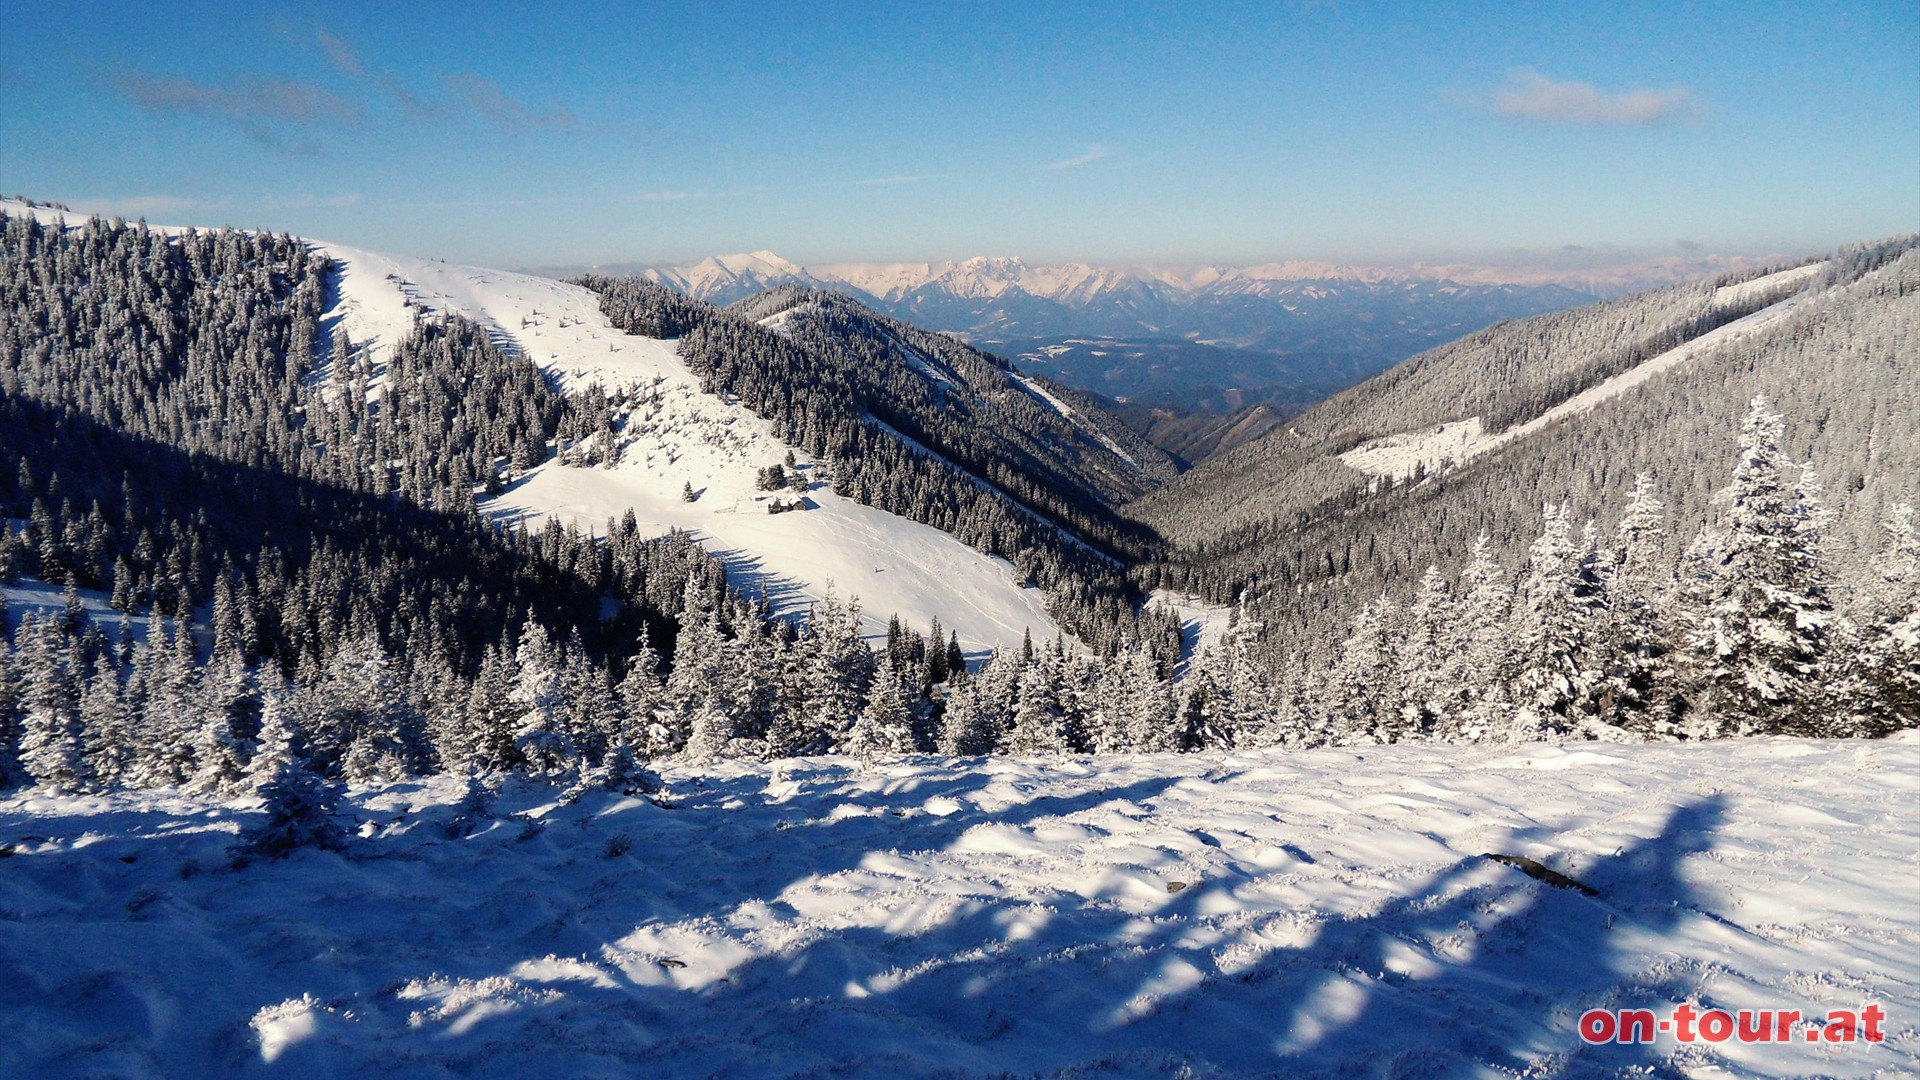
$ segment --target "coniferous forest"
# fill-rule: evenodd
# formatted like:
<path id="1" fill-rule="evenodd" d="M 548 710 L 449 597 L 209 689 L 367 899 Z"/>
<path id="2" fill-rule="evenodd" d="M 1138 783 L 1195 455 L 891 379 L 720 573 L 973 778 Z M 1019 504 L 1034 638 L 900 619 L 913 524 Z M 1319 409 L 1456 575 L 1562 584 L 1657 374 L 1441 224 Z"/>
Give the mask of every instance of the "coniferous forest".
<path id="1" fill-rule="evenodd" d="M 1072 636 L 1005 646 L 971 668 L 943 627 L 893 624 L 881 648 L 862 641 L 856 596 L 828 600 L 797 621 L 730 587 L 724 568 L 686 535 L 644 536 L 631 514 L 589 534 L 558 525 L 509 529 L 475 515 L 476 498 L 559 454 L 575 469 L 600 465 L 620 421 L 603 392 L 563 392 L 536 364 L 456 315 L 425 316 L 382 366 L 325 317 L 333 266 L 296 238 L 228 230 L 171 233 L 97 217 L 72 227 L 0 216 L 0 507 L 0 575 L 19 590 L 65 593 L 59 610 L 9 612 L 0 664 L 0 777 L 57 787 L 174 786 L 211 793 L 258 789 L 297 804 L 333 778 L 355 783 L 436 772 L 516 770 L 580 787 L 644 788 L 651 759 L 902 753 L 1062 755 L 1422 740 L 1693 739 L 1748 733 L 1873 736 L 1920 723 L 1920 554 L 1907 449 L 1883 444 L 1886 423 L 1795 379 L 1780 396 L 1729 404 L 1727 372 L 1693 368 L 1698 389 L 1667 397 L 1700 437 L 1657 460 L 1636 440 L 1634 475 L 1599 478 L 1557 443 L 1539 474 L 1502 465 L 1523 447 L 1436 475 L 1362 488 L 1310 453 L 1470 413 L 1505 426 L 1767 305 L 1715 306 L 1715 283 L 1491 330 L 1368 383 L 1231 458 L 1181 479 L 1137 437 L 1116 457 L 1095 457 L 992 356 L 821 293 L 780 289 L 723 312 L 635 279 L 584 278 L 617 329 L 670 338 L 709 391 L 743 402 L 792 445 L 829 462 L 836 491 L 1008 558 L 1042 590 Z M 1916 253 L 1905 243 L 1836 259 L 1807 313 L 1757 350 L 1728 348 L 1726 364 L 1844 367 L 1885 384 L 1896 422 L 1910 406 Z M 1197 587 L 1231 609 L 1223 630 L 1183 656 L 1179 619 L 1145 602 L 1144 587 Z M 1490 491 L 1516 479 L 1536 510 L 1525 529 Z M 1491 364 L 1521 372 L 1471 376 L 1495 397 L 1464 402 L 1451 382 Z M 1579 345 L 1601 337 L 1633 343 L 1575 364 Z M 1600 411 L 1615 431 L 1648 421 Z M 1393 413 L 1399 383 L 1422 388 Z"/>

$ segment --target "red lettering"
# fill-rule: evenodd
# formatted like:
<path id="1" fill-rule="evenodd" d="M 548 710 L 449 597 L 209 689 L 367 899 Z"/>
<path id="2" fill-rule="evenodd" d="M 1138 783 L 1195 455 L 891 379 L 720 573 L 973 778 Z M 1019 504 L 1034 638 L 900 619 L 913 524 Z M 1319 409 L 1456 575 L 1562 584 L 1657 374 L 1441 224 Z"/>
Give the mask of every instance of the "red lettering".
<path id="1" fill-rule="evenodd" d="M 1775 1013 L 1775 1041 L 1786 1042 L 1790 1040 L 1792 1027 L 1801 1021 L 1802 1015 L 1799 1010 L 1782 1010 Z"/>
<path id="2" fill-rule="evenodd" d="M 1741 1010 L 1739 1014 L 1738 1040 L 1743 1043 L 1759 1043 L 1767 1041 L 1770 1029 L 1773 1025 L 1773 1014 L 1766 1010 Z"/>
<path id="3" fill-rule="evenodd" d="M 1622 1010 L 1619 1015 L 1619 1029 L 1617 1041 L 1624 1043 L 1651 1043 L 1655 1041 L 1656 1019 L 1652 1010 L 1638 1009 L 1636 1010 Z"/>
<path id="4" fill-rule="evenodd" d="M 1704 1012 L 1699 1019 L 1699 1028 L 1702 1038 L 1711 1043 L 1722 1043 L 1732 1036 L 1735 1026 L 1734 1018 L 1727 1011 L 1715 1009 Z"/>
<path id="5" fill-rule="evenodd" d="M 1853 1012 L 1846 1010 L 1836 1010 L 1829 1012 L 1823 1036 L 1825 1042 L 1855 1042 L 1855 1028 L 1856 1022 Z"/>
<path id="6" fill-rule="evenodd" d="M 1863 1036 L 1866 1041 L 1872 1043 L 1881 1043 L 1885 1037 L 1881 1025 L 1885 1018 L 1885 1012 L 1876 1004 L 1869 1004 L 1861 1011 L 1861 1016 L 1864 1022 L 1864 1029 Z"/>
<path id="7" fill-rule="evenodd" d="M 1612 1042 L 1616 1032 L 1616 1020 L 1612 1011 L 1604 1009 L 1591 1009 L 1581 1015 L 1578 1024 L 1580 1036 L 1586 1042 L 1592 1044 Z"/>
<path id="8" fill-rule="evenodd" d="M 1693 1025 L 1697 1014 L 1691 1006 L 1685 1003 L 1681 1003 L 1675 1007 L 1672 1018 L 1674 1024 L 1676 1039 L 1682 1043 L 1691 1043 L 1695 1037 Z"/>

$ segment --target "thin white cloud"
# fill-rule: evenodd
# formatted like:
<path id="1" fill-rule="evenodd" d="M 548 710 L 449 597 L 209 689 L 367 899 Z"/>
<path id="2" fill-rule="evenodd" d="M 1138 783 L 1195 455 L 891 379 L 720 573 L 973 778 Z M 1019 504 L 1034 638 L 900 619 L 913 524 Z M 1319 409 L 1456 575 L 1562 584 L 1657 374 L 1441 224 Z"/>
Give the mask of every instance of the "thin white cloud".
<path id="1" fill-rule="evenodd" d="M 270 210 L 293 209 L 336 209 L 357 206 L 361 200 L 361 195 L 355 192 L 327 195 L 304 193 L 289 195 L 266 195 L 255 201 L 257 206 Z"/>
<path id="2" fill-rule="evenodd" d="M 765 190 L 764 186 L 755 186 L 730 190 L 714 191 L 701 190 L 689 191 L 663 190 L 638 193 L 630 196 L 631 200 L 639 202 L 674 202 L 734 198 L 759 193 Z"/>
<path id="3" fill-rule="evenodd" d="M 311 30 L 315 41 L 336 72 L 349 80 L 374 87 L 392 99 L 410 120 L 423 121 L 437 117 L 441 110 L 414 93 L 390 74 L 370 69 L 348 43 L 322 28 L 316 27 Z"/>
<path id="4" fill-rule="evenodd" d="M 843 182 L 849 186 L 872 187 L 884 187 L 906 185 L 925 182 L 935 178 L 936 174 L 916 174 L 851 180 Z"/>
<path id="5" fill-rule="evenodd" d="M 1695 117 L 1700 111 L 1692 92 L 1688 88 L 1642 89 L 1609 94 L 1586 82 L 1554 80 L 1528 68 L 1510 71 L 1508 85 L 1492 94 L 1491 107 L 1495 113 L 1512 118 L 1583 127 L 1644 127 Z"/>
<path id="6" fill-rule="evenodd" d="M 1113 152 L 1109 146 L 1095 144 L 1088 147 L 1086 151 L 1077 156 L 1046 164 L 1043 168 L 1050 171 L 1056 171 L 1076 168 L 1088 165 L 1110 157 Z"/>
<path id="7" fill-rule="evenodd" d="M 568 128 L 576 126 L 576 118 L 568 109 L 558 107 L 546 110 L 534 109 L 509 96 L 499 84 L 482 76 L 469 73 L 444 75 L 441 81 L 446 88 L 460 97 L 477 113 L 505 131 L 544 128 Z"/>
<path id="8" fill-rule="evenodd" d="M 303 127 L 350 123 L 360 118 L 360 106 L 310 83 L 286 79 L 246 76 L 227 86 L 205 84 L 182 78 L 161 77 L 129 70 L 113 80 L 121 95 L 149 112 L 161 114 L 200 113 L 217 115 L 242 123 L 267 123 Z"/>
<path id="9" fill-rule="evenodd" d="M 323 29 L 315 28 L 314 33 L 315 40 L 327 57 L 332 67 L 343 76 L 354 79 L 365 78 L 366 71 L 357 54 L 347 43 Z"/>

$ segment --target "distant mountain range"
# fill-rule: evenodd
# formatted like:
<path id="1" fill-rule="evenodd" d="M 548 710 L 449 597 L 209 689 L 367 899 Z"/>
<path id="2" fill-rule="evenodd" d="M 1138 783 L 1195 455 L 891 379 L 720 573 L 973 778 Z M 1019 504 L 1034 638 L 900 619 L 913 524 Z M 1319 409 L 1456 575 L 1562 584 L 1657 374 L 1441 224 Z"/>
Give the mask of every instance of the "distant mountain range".
<path id="1" fill-rule="evenodd" d="M 633 263 L 591 268 L 600 272 L 639 275 L 710 303 L 725 304 L 785 283 L 855 291 L 884 304 L 911 303 L 917 298 L 939 297 L 960 300 L 999 300 L 1021 295 L 1081 309 L 1131 296 L 1152 296 L 1168 302 L 1230 296 L 1321 298 L 1334 287 L 1401 287 L 1431 282 L 1454 294 L 1485 288 L 1559 288 L 1583 295 L 1610 297 L 1641 289 L 1759 265 L 1767 260 L 1712 256 L 1652 260 L 1609 268 L 1565 271 L 1503 268 L 1465 264 L 1374 266 L 1298 260 L 1239 266 L 1180 266 L 1134 265 L 1105 267 L 1076 263 L 1030 265 L 1017 256 L 897 263 L 843 263 L 806 267 L 765 251 L 715 256 L 685 266 Z M 549 273 L 572 273 L 582 268 L 553 268 Z"/>
<path id="2" fill-rule="evenodd" d="M 1401 360 L 1495 323 L 1570 308 L 1630 291 L 1754 265 L 1755 261 L 1714 256 L 1661 260 L 1605 270 L 1560 273 L 1463 265 L 1379 267 L 1300 261 L 1243 266 L 1095 266 L 1082 263 L 1031 265 L 1014 256 L 914 263 L 851 263 L 805 267 L 767 251 L 711 257 L 687 266 L 633 264 L 596 268 L 600 272 L 632 273 L 711 304 L 726 305 L 778 286 L 800 285 L 845 293 L 887 315 L 947 333 L 1014 360 L 1023 368 L 1122 404 L 1137 429 L 1185 460 L 1199 460 L 1271 425 L 1271 417 L 1288 415 Z"/>

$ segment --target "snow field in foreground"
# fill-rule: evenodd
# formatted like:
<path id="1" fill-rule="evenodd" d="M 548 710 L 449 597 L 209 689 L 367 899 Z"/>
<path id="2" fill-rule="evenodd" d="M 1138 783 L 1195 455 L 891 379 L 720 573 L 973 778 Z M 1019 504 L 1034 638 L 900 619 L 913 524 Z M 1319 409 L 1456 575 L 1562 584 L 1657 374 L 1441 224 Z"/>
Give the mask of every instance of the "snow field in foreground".
<path id="1" fill-rule="evenodd" d="M 1110 759 L 907 759 L 866 770 L 843 758 L 669 769 L 663 804 L 599 793 L 563 806 L 550 785 L 514 781 L 473 829 L 451 828 L 462 786 L 450 777 L 357 791 L 346 808 L 362 835 L 345 854 L 310 852 L 236 867 L 228 849 L 257 811 L 249 800 L 221 803 L 136 793 L 102 797 L 17 793 L 0 808 L 0 1076 L 45 1076 L 899 1076 L 1061 1073 L 1078 1076 L 1273 1075 L 1912 1075 L 1920 1055 L 1920 738 L 1877 743 L 1771 739 L 1660 746 L 1383 747 Z M 1685 999 L 1701 1007 L 1827 1010 L 1879 1002 L 1890 1016 L 1883 1046 L 1581 1046 L 1573 1022 L 1586 1007 L 1668 1007 Z M 1599 891 L 1589 898 L 1480 856 L 1526 855 Z"/>

